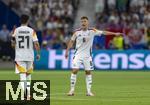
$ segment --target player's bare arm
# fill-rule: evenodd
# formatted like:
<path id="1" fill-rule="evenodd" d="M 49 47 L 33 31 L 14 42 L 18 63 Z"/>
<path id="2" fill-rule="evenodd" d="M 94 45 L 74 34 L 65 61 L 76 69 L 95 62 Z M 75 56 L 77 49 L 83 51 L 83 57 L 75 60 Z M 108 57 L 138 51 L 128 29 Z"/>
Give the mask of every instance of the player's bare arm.
<path id="1" fill-rule="evenodd" d="M 12 48 L 16 49 L 15 48 L 15 43 L 16 45 L 15 38 L 16 37 L 12 37 L 11 40 L 11 44 Z"/>
<path id="2" fill-rule="evenodd" d="M 40 46 L 38 41 L 35 41 L 34 44 L 34 46 L 37 52 L 36 59 L 39 60 L 40 58 Z"/>
<path id="3" fill-rule="evenodd" d="M 122 34 L 118 32 L 117 33 L 108 31 L 103 31 L 103 34 L 106 35 L 117 35 L 117 36 Z"/>
<path id="4" fill-rule="evenodd" d="M 70 40 L 67 47 L 65 54 L 65 55 L 66 60 L 68 57 L 68 53 L 70 49 L 70 47 L 71 49 L 74 43 L 74 41 L 72 40 Z"/>

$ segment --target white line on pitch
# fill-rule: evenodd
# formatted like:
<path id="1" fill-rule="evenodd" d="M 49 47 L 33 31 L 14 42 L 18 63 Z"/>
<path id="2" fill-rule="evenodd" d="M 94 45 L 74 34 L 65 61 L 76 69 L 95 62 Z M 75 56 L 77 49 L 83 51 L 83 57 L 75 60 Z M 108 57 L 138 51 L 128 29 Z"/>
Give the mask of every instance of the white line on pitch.
<path id="1" fill-rule="evenodd" d="M 77 101 L 88 100 L 88 99 L 76 98 L 62 98 L 54 97 L 50 97 L 51 99 L 64 100 L 72 100 Z"/>
<path id="2" fill-rule="evenodd" d="M 56 96 L 56 95 L 58 96 L 58 95 L 67 95 L 67 93 L 51 93 L 50 96 Z M 79 95 L 84 95 L 83 93 L 75 93 Z M 86 95 L 86 94 L 85 95 Z"/>

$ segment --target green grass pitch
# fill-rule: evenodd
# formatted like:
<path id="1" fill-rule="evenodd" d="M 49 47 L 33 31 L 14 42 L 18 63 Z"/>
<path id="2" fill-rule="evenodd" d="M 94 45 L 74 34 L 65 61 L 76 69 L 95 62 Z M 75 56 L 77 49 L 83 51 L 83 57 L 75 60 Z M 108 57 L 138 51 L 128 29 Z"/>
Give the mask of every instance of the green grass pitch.
<path id="1" fill-rule="evenodd" d="M 70 72 L 68 71 L 58 71 L 54 70 L 56 71 L 35 71 L 32 76 L 33 79 L 38 80 L 50 80 L 51 82 L 51 97 L 50 95 L 51 101 L 51 105 L 150 105 L 150 72 L 134 71 L 126 71 L 128 72 L 120 71 L 94 71 L 93 74 L 93 85 L 92 89 L 95 94 L 95 96 L 94 97 L 90 97 L 86 96 L 85 76 L 83 71 L 80 71 L 78 74 L 76 87 L 75 96 L 68 96 L 65 94 L 69 91 L 70 81 Z M 1 80 L 8 79 L 8 80 L 19 79 L 18 75 L 14 74 L 14 70 L 8 71 L 9 70 L 3 71 L 1 69 L 0 74 L 0 78 Z"/>

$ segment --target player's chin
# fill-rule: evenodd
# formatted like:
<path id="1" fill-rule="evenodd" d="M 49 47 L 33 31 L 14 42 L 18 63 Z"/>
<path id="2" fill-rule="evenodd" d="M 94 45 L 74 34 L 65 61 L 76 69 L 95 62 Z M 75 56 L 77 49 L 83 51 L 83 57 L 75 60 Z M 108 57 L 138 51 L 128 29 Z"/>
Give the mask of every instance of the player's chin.
<path id="1" fill-rule="evenodd" d="M 86 29 L 86 28 L 85 24 L 83 27 L 82 25 L 82 29 Z"/>

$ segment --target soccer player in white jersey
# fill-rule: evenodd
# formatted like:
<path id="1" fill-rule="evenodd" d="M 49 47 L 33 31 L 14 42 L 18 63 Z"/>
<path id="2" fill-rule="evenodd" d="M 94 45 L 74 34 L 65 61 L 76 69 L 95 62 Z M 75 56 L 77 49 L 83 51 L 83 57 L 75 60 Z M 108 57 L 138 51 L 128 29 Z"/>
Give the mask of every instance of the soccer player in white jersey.
<path id="1" fill-rule="evenodd" d="M 31 73 L 33 72 L 33 68 L 34 54 L 34 46 L 38 54 L 37 55 L 36 57 L 39 61 L 40 57 L 40 48 L 37 37 L 36 33 L 32 28 L 28 27 L 29 16 L 24 14 L 20 17 L 21 26 L 15 29 L 12 36 L 12 47 L 16 48 L 15 49 L 15 59 L 16 73 L 21 75 L 20 76 L 21 86 L 24 91 L 28 101 L 31 97 L 30 96 Z"/>
<path id="2" fill-rule="evenodd" d="M 94 96 L 94 95 L 91 91 L 92 80 L 92 76 L 91 72 L 94 68 L 93 66 L 92 57 L 91 52 L 92 54 L 92 48 L 94 36 L 101 36 L 101 34 L 108 35 L 120 35 L 120 33 L 116 33 L 112 32 L 98 30 L 94 28 L 89 28 L 89 24 L 88 17 L 84 16 L 82 17 L 81 18 L 81 28 L 75 31 L 73 35 L 72 36 L 65 53 L 65 58 L 68 58 L 68 54 L 69 50 L 73 45 L 74 42 L 76 42 L 75 54 L 73 60 L 73 67 L 70 80 L 71 86 L 71 88 L 68 94 L 68 96 L 73 96 L 74 94 L 76 81 L 77 73 L 79 70 L 81 64 L 85 65 L 84 66 L 86 76 L 86 80 L 87 96 Z"/>

